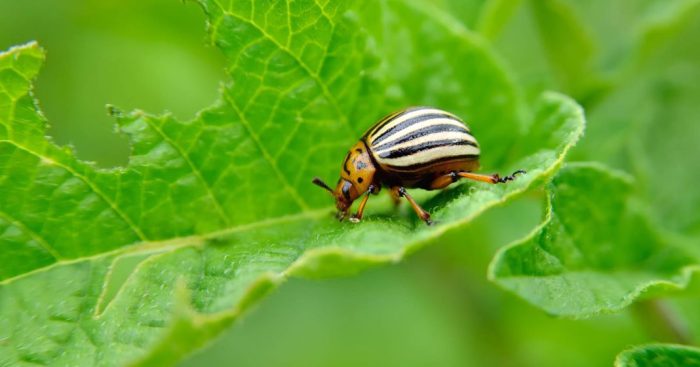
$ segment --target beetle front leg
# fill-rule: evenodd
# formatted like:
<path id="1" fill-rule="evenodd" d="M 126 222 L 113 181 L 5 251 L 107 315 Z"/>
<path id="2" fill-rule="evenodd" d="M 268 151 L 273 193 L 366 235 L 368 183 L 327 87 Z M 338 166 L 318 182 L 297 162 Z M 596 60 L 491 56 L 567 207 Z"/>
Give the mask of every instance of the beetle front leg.
<path id="1" fill-rule="evenodd" d="M 371 194 L 376 194 L 378 191 L 376 187 L 377 186 L 371 185 L 370 186 L 368 190 L 360 203 L 357 211 L 356 214 L 352 215 L 349 220 L 354 223 L 358 223 L 361 221 L 363 214 L 364 209 L 367 202 Z"/>
<path id="2" fill-rule="evenodd" d="M 405 197 L 408 201 L 418 216 L 420 218 L 425 221 L 427 225 L 431 225 L 434 223 L 430 219 L 430 214 L 418 205 L 414 199 L 406 192 L 405 188 L 400 186 L 392 187 L 392 191 L 394 191 L 398 197 Z"/>

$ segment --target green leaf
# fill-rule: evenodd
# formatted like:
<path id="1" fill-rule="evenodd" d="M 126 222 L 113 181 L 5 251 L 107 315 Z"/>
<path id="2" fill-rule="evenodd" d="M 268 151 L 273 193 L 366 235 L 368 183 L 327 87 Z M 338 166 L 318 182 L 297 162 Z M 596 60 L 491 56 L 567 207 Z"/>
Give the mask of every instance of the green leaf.
<path id="1" fill-rule="evenodd" d="M 499 251 L 490 265 L 489 276 L 495 282 L 551 314 L 572 317 L 583 317 L 595 314 L 620 310 L 640 297 L 651 295 L 658 291 L 684 288 L 688 283 L 692 273 L 700 268 L 699 260 L 668 239 L 660 236 L 649 222 L 643 206 L 634 195 L 634 182 L 626 175 L 595 164 L 571 164 L 563 168 L 548 187 L 549 197 L 546 217 L 542 225 L 526 238 Z"/>
<path id="2" fill-rule="evenodd" d="M 178 121 L 172 116 L 110 110 L 133 143 L 128 167 L 104 170 L 76 159 L 70 149 L 59 147 L 44 136 L 47 123 L 30 91 L 45 56 L 36 43 L 14 48 L 0 56 L 0 248 L 0 366 L 24 363 L 66 365 L 123 364 L 168 365 L 209 341 L 289 276 L 325 277 L 352 273 L 373 265 L 395 262 L 444 232 L 521 193 L 552 175 L 583 131 L 583 111 L 567 97 L 547 93 L 525 114 L 513 84 L 484 42 L 426 4 L 388 1 L 369 4 L 332 1 L 320 5 L 314 1 L 257 3 L 236 0 L 224 7 L 214 1 L 201 1 L 209 20 L 210 40 L 225 54 L 230 81 L 222 87 L 220 100 L 190 121 Z M 487 170 L 524 168 L 530 173 L 507 185 L 465 184 L 423 198 L 439 224 L 430 228 L 408 215 L 395 215 L 383 204 L 373 207 L 361 225 L 333 221 L 331 198 L 308 182 L 312 176 L 337 176 L 341 158 L 363 131 L 391 108 L 412 104 L 434 104 L 465 117 L 481 140 Z M 378 6 L 385 29 L 368 20 L 370 6 Z M 429 49 L 431 57 L 418 64 L 401 58 L 423 56 Z"/>
<path id="3" fill-rule="evenodd" d="M 571 93 L 578 100 L 585 104 L 590 99 L 597 98 L 599 94 L 609 87 L 595 69 L 594 61 L 597 55 L 596 45 L 585 25 L 570 6 L 561 0 L 537 0 L 529 2 L 548 59 L 551 65 L 552 69 L 564 91 Z"/>
<path id="4" fill-rule="evenodd" d="M 495 39 L 520 6 L 522 2 L 521 0 L 445 0 L 442 6 L 447 11 L 454 15 L 468 27 L 474 30 L 489 40 Z"/>
<path id="5" fill-rule="evenodd" d="M 666 344 L 651 344 L 647 345 L 639 346 L 624 351 L 617 356 L 615 363 L 615 367 L 695 367 L 700 366 L 700 349 L 693 347 L 680 345 Z"/>
<path id="6" fill-rule="evenodd" d="M 492 40 L 495 39 L 502 30 L 506 23 L 511 19 L 515 12 L 520 6 L 522 0 L 488 0 L 482 9 L 476 26 L 476 30 L 487 38 Z"/>
<path id="7" fill-rule="evenodd" d="M 634 1 L 613 2 L 594 0 L 584 2 L 568 0 L 527 1 L 515 13 L 507 23 L 500 22 L 501 35 L 494 39 L 496 46 L 509 60 L 518 60 L 511 65 L 526 88 L 536 91 L 547 89 L 556 89 L 572 95 L 585 107 L 588 113 L 617 89 L 632 83 L 643 74 L 640 69 L 651 58 L 662 53 L 663 46 L 670 41 L 683 39 L 677 35 L 692 19 L 700 4 L 697 0 L 677 0 L 644 2 Z M 512 10 L 501 9 L 501 13 L 509 14 Z M 509 6 L 520 1 L 504 2 Z"/>
<path id="8" fill-rule="evenodd" d="M 694 48 L 688 48 L 685 40 L 700 37 L 700 6 L 695 6 L 676 16 L 674 21 L 668 20 L 662 28 L 669 32 L 674 29 L 678 36 L 668 41 L 647 61 L 630 75 L 630 79 L 595 108 L 587 111 L 590 122 L 586 139 L 576 148 L 576 159 L 596 160 L 632 172 L 638 179 L 647 200 L 654 209 L 652 214 L 667 230 L 698 238 L 700 234 L 700 190 L 694 185 L 700 175 L 700 166 L 686 163 L 687 158 L 700 154 L 696 142 L 700 137 L 700 129 L 694 122 L 699 111 L 697 101 L 700 96 L 700 89 L 695 82 L 700 76 L 696 66 L 700 61 L 700 53 Z"/>
<path id="9" fill-rule="evenodd" d="M 477 30 L 476 26 L 489 2 L 499 0 L 440 0 L 433 2 L 435 3 L 447 12 L 451 14 L 457 19 L 461 21 L 464 26 L 472 30 Z"/>

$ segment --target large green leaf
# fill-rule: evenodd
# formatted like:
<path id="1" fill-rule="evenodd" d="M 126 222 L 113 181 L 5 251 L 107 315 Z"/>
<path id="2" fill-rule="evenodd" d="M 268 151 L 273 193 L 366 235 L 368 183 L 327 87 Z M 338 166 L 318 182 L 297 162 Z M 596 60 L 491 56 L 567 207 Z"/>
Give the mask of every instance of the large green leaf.
<path id="1" fill-rule="evenodd" d="M 572 100 L 557 94 L 544 94 L 536 106 L 524 113 L 513 84 L 484 42 L 424 3 L 385 2 L 355 5 L 339 1 L 270 2 L 234 1 L 224 6 L 214 0 L 201 2 L 209 20 L 211 40 L 225 54 L 230 82 L 223 86 L 220 100 L 190 121 L 178 121 L 172 116 L 110 110 L 132 142 L 132 154 L 127 167 L 105 170 L 76 159 L 70 149 L 59 147 L 45 137 L 46 122 L 31 94 L 32 85 L 45 56 L 36 43 L 14 48 L 0 55 L 0 253 L 0 364 L 113 365 L 130 362 L 157 365 L 170 364 L 208 341 L 288 276 L 328 276 L 351 273 L 375 264 L 395 262 L 429 240 L 524 191 L 553 174 L 584 129 L 582 111 Z M 529 173 L 506 185 L 461 184 L 426 201 L 439 225 L 428 227 L 406 215 L 379 216 L 388 206 L 374 206 L 361 225 L 333 221 L 330 198 L 309 183 L 311 176 L 335 176 L 345 151 L 373 121 L 396 106 L 433 103 L 465 117 L 481 140 L 487 170 L 525 168 Z M 370 18 L 372 6 L 378 6 L 384 29 Z"/>
<path id="2" fill-rule="evenodd" d="M 521 4 L 522 0 L 445 0 L 443 7 L 447 9 L 450 13 L 455 14 L 465 25 L 479 33 L 487 39 L 492 39 L 496 38 Z"/>
<path id="3" fill-rule="evenodd" d="M 670 12 L 676 16 L 645 32 L 659 50 L 652 58 L 649 46 L 638 52 L 646 54 L 646 60 L 639 60 L 634 72 L 629 72 L 629 79 L 596 107 L 587 111 L 590 123 L 586 138 L 576 150 L 576 158 L 601 161 L 635 174 L 648 202 L 654 207 L 653 215 L 668 230 L 697 238 L 700 234 L 700 191 L 695 183 L 700 175 L 700 166 L 686 162 L 687 158 L 700 154 L 696 142 L 700 137 L 700 129 L 695 122 L 698 111 L 697 101 L 700 94 L 700 89 L 695 81 L 700 75 L 696 66 L 700 63 L 700 54 L 696 48 L 688 47 L 685 40 L 700 37 L 700 2 L 695 1 L 682 12 Z M 677 37 L 666 42 L 660 41 L 675 32 Z"/>
<path id="4" fill-rule="evenodd" d="M 693 18 L 700 4 L 697 0 L 606 1 L 592 0 L 584 2 L 572 0 L 535 0 L 524 2 L 494 41 L 497 49 L 510 59 L 517 76 L 527 88 L 536 91 L 544 89 L 555 89 L 572 95 L 585 107 L 588 113 L 617 89 L 626 87 L 648 71 L 639 68 L 656 55 L 664 53 L 663 48 L 669 41 L 684 39 L 677 35 Z M 592 126 L 599 123 L 589 116 Z M 621 106 L 618 111 L 625 111 Z"/>
<path id="5" fill-rule="evenodd" d="M 635 197 L 633 180 L 627 176 L 595 164 L 571 164 L 562 169 L 549 186 L 548 210 L 543 224 L 528 237 L 501 250 L 495 257 L 488 272 L 491 279 L 551 314 L 576 317 L 620 310 L 647 293 L 663 290 L 681 289 L 687 285 L 693 272 L 700 269 L 699 259 L 668 239 L 661 236 L 649 222 L 643 206 Z"/>
<path id="6" fill-rule="evenodd" d="M 669 344 L 651 344 L 636 347 L 626 350 L 619 354 L 615 362 L 615 367 L 696 367 L 700 366 L 700 349 L 693 347 Z"/>
<path id="7" fill-rule="evenodd" d="M 606 88 L 606 83 L 594 68 L 594 63 L 597 51 L 594 41 L 590 35 L 588 30 L 570 7 L 564 1 L 558 0 L 530 1 L 532 13 L 541 39 L 553 72 L 557 78 L 561 87 L 586 105 L 587 100 L 594 98 Z"/>

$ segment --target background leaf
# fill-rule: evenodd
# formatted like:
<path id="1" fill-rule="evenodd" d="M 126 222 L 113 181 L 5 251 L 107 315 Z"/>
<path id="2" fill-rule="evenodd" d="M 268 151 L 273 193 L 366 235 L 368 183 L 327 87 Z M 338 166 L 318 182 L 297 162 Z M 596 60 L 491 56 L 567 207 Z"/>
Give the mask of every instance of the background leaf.
<path id="1" fill-rule="evenodd" d="M 593 159 L 603 161 L 615 167 L 629 171 L 637 177 L 645 198 L 654 208 L 652 215 L 664 228 L 676 233 L 697 238 L 699 218 L 697 208 L 700 192 L 694 183 L 700 173 L 696 165 L 682 163 L 688 157 L 697 155 L 697 144 L 692 143 L 700 137 L 700 131 L 694 122 L 698 106 L 693 102 L 698 94 L 696 84 L 689 81 L 697 79 L 697 71 L 695 67 L 700 59 L 700 55 L 692 48 L 687 48 L 683 40 L 700 35 L 700 6 L 683 13 L 676 26 L 677 36 L 660 46 L 655 56 L 651 57 L 631 75 L 629 81 L 624 84 L 597 107 L 588 113 L 591 121 L 588 137 L 574 154 L 578 159 Z"/>
<path id="2" fill-rule="evenodd" d="M 562 169 L 549 186 L 549 207 L 543 225 L 525 239 L 505 248 L 496 255 L 489 271 L 490 278 L 551 314 L 576 317 L 620 310 L 648 292 L 683 288 L 689 283 L 692 272 L 700 268 L 698 258 L 659 234 L 649 223 L 643 207 L 635 200 L 632 180 L 624 175 L 596 165 L 572 164 Z"/>
<path id="3" fill-rule="evenodd" d="M 105 113 L 104 105 L 109 103 L 130 109 L 139 108 L 149 111 L 170 111 L 176 116 L 189 120 L 198 111 L 211 104 L 218 94 L 217 85 L 225 78 L 223 57 L 217 49 L 204 44 L 205 30 L 202 25 L 206 17 L 195 2 L 179 3 L 171 0 L 133 1 L 70 0 L 58 3 L 0 1 L 0 50 L 36 39 L 49 53 L 50 61 L 42 69 L 41 78 L 33 90 L 37 99 L 41 101 L 42 111 L 51 123 L 47 130 L 57 143 L 74 145 L 78 158 L 95 162 L 101 167 L 126 166 L 129 149 L 127 138 L 114 133 L 114 120 Z"/>
<path id="4" fill-rule="evenodd" d="M 651 344 L 633 348 L 625 351 L 620 354 L 615 362 L 615 367 L 645 367 L 666 366 L 670 367 L 679 366 L 700 366 L 700 349 L 686 346 L 665 344 Z"/>
<path id="5" fill-rule="evenodd" d="M 595 44 L 586 27 L 565 2 L 557 0 L 547 0 L 545 1 L 530 1 L 531 10 L 548 59 L 560 86 L 585 104 L 591 99 L 595 98 L 607 88 L 606 83 L 593 67 L 597 51 Z M 580 77 L 586 75 L 585 79 Z"/>

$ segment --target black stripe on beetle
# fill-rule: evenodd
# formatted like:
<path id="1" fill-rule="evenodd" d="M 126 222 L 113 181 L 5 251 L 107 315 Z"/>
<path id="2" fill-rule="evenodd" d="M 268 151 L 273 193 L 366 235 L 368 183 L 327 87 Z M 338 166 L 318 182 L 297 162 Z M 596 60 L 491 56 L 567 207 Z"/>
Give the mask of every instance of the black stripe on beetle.
<path id="1" fill-rule="evenodd" d="M 428 113 L 426 114 L 417 116 L 409 118 L 390 128 L 378 136 L 372 139 L 373 144 L 377 144 L 384 140 L 401 131 L 415 124 L 436 119 L 448 119 L 462 123 L 461 121 L 447 114 L 441 113 Z M 379 131 L 380 129 L 375 130 Z"/>
<path id="2" fill-rule="evenodd" d="M 434 165 L 447 162 L 454 161 L 476 161 L 479 159 L 479 155 L 469 154 L 465 154 L 463 155 L 457 155 L 441 157 L 442 158 L 434 160 L 427 162 L 401 166 L 387 165 L 386 167 L 393 171 L 413 172 L 417 172 Z"/>
<path id="3" fill-rule="evenodd" d="M 378 141 L 374 140 L 373 148 L 375 151 L 379 151 L 391 148 L 396 145 L 404 143 L 418 138 L 427 135 L 445 132 L 460 132 L 472 137 L 466 129 L 466 128 L 450 124 L 433 124 L 410 133 L 400 139 L 379 145 L 376 145 Z"/>
<path id="4" fill-rule="evenodd" d="M 390 159 L 403 157 L 419 153 L 423 151 L 448 146 L 456 146 L 467 145 L 477 147 L 474 142 L 462 139 L 456 138 L 455 139 L 435 140 L 422 143 L 392 150 L 379 154 L 380 158 Z"/>
<path id="5" fill-rule="evenodd" d="M 379 121 L 375 126 L 370 129 L 367 135 L 371 135 L 382 128 L 387 124 L 393 121 L 397 118 L 404 115 L 405 114 L 413 111 L 417 109 L 412 109 L 411 108 L 404 110 L 395 112 L 389 115 L 388 115 Z"/>

